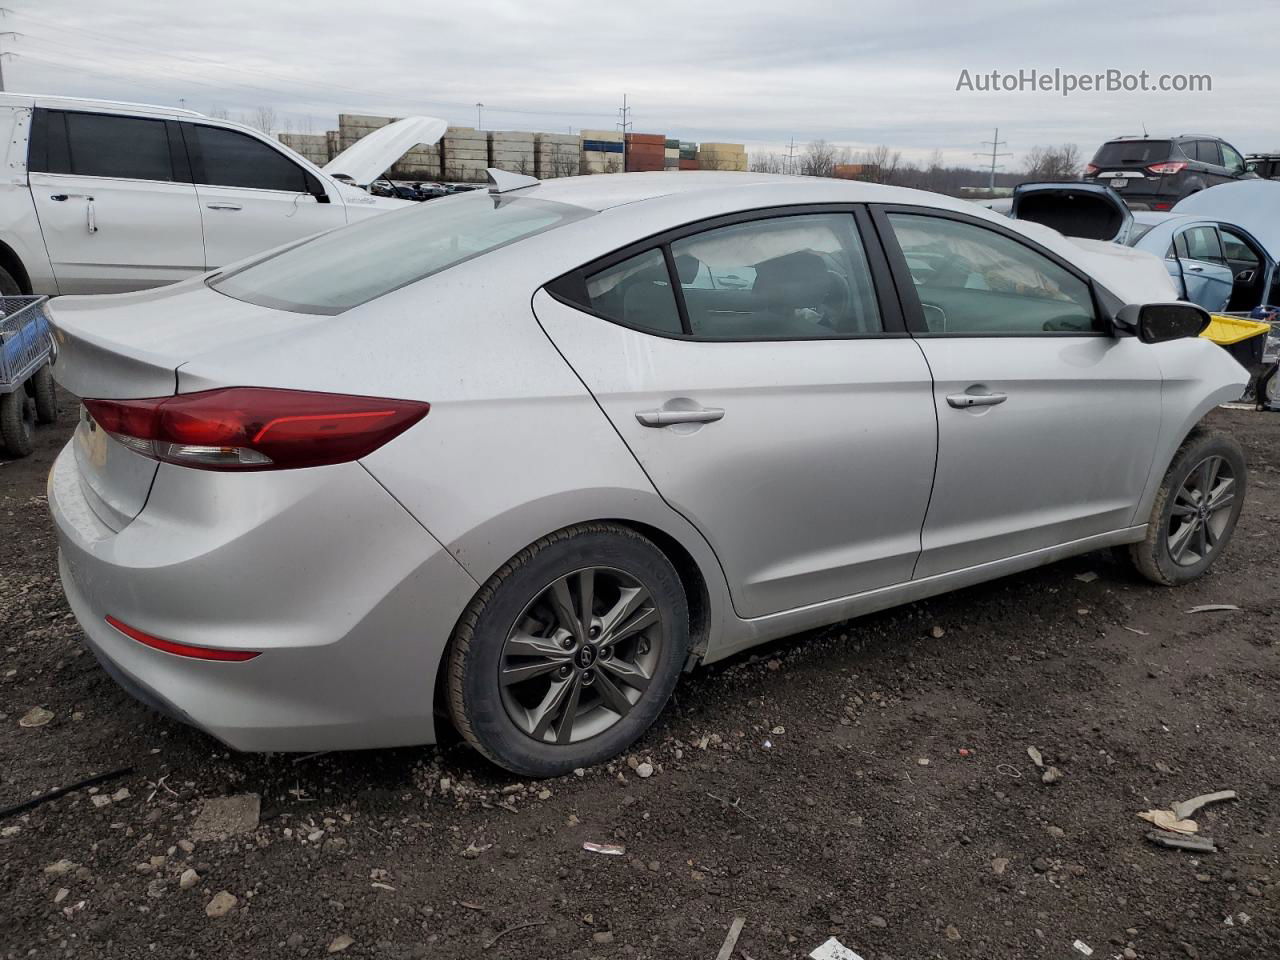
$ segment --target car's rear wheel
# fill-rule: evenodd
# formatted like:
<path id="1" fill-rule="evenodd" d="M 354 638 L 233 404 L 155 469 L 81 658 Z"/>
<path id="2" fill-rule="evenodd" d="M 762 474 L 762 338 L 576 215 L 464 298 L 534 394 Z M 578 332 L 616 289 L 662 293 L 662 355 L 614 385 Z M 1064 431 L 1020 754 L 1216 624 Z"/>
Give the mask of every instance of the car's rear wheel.
<path id="1" fill-rule="evenodd" d="M 1186 439 L 1174 458 L 1158 491 L 1144 540 L 1129 547 L 1129 556 L 1135 568 L 1145 577 L 1158 584 L 1174 586 L 1199 578 L 1226 549 L 1237 523 L 1248 483 L 1242 447 L 1230 436 L 1222 432 L 1197 430 Z"/>
<path id="2" fill-rule="evenodd" d="M 461 619 L 453 637 L 447 661 L 447 691 L 451 717 L 463 737 L 490 760 L 511 771 L 530 776 L 555 776 L 603 761 L 623 751 L 650 726 L 668 700 L 687 657 L 690 631 L 687 601 L 677 572 L 658 546 L 634 530 L 615 524 L 591 523 L 572 527 L 538 541 L 513 558 L 486 583 Z"/>
<path id="3" fill-rule="evenodd" d="M 33 451 L 33 436 L 35 424 L 35 402 L 27 393 L 25 388 L 21 387 L 14 391 L 0 395 L 0 438 L 7 453 L 14 457 L 25 457 Z"/>

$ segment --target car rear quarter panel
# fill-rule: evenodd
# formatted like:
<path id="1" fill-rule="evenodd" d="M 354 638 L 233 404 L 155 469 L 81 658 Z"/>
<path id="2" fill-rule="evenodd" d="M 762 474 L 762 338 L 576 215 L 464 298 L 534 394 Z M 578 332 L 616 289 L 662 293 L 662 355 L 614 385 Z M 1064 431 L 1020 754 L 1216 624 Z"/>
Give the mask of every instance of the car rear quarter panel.
<path id="1" fill-rule="evenodd" d="M 530 303 L 538 274 L 516 257 L 481 257 L 290 336 L 255 342 L 252 357 L 233 349 L 205 354 L 179 369 L 180 393 L 235 383 L 425 400 L 432 405 L 427 418 L 362 461 L 363 465 L 481 584 L 523 548 L 543 536 L 575 523 L 611 519 L 657 528 L 680 544 L 696 563 L 707 585 L 711 634 L 721 611 L 728 609 L 727 590 L 715 555 L 696 530 L 666 505 L 592 397 L 537 324 Z"/>

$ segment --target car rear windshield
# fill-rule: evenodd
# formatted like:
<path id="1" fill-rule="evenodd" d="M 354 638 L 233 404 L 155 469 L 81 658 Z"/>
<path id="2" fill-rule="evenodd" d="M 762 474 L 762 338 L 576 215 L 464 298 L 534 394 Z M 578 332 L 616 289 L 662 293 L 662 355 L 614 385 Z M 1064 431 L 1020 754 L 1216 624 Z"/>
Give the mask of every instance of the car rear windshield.
<path id="1" fill-rule="evenodd" d="M 263 306 L 295 312 L 334 315 L 503 246 L 591 215 L 594 211 L 572 205 L 477 191 L 423 203 L 329 232 L 210 280 L 210 287 L 227 296 Z"/>
<path id="2" fill-rule="evenodd" d="M 1095 166 L 1104 167 L 1131 164 L 1144 165 L 1168 160 L 1171 154 L 1171 145 L 1169 140 L 1125 140 L 1108 142 L 1101 146 L 1092 161 Z"/>

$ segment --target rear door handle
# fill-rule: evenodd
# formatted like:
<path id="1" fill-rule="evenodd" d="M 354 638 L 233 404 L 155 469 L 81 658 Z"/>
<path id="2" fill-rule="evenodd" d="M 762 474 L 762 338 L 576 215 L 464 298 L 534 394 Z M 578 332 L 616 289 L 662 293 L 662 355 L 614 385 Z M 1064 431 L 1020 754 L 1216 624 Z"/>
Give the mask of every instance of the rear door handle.
<path id="1" fill-rule="evenodd" d="M 237 203 L 229 202 L 211 202 L 206 205 L 208 209 L 215 210 L 219 210 L 238 211 L 242 210 L 242 205 Z"/>
<path id="2" fill-rule="evenodd" d="M 721 408 L 701 408 L 692 410 L 664 409 L 637 411 L 635 415 L 638 422 L 647 427 L 663 427 L 676 424 L 699 423 L 709 423 L 719 421 L 724 417 L 725 411 Z"/>
<path id="3" fill-rule="evenodd" d="M 1001 393 L 975 394 L 960 393 L 946 396 L 947 402 L 951 407 L 961 409 L 978 406 L 991 406 L 1001 404 L 1008 399 L 1007 394 Z"/>

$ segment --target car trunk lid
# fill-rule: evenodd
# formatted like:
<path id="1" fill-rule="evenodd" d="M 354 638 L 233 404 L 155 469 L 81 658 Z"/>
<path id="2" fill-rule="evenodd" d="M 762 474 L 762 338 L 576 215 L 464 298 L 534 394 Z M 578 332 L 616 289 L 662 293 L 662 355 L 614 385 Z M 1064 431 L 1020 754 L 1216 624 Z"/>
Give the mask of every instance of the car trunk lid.
<path id="1" fill-rule="evenodd" d="M 248 350 L 254 341 L 324 319 L 311 315 L 293 314 L 231 300 L 208 289 L 200 280 L 142 293 L 95 297 L 62 297 L 51 302 L 48 313 L 55 346 L 53 373 L 60 386 L 79 398 L 118 400 L 170 396 L 178 392 L 178 367 L 207 352 L 233 345 Z M 82 489 L 96 517 L 113 530 L 121 530 L 144 508 L 158 465 L 109 436 L 83 408 L 72 441 Z"/>
<path id="2" fill-rule="evenodd" d="M 1036 222 L 1053 228 L 1067 236 L 1085 239 L 1127 243 L 1133 220 L 1131 212 L 1122 198 L 1108 187 L 1101 184 L 1078 182 L 1020 184 L 1015 190 L 1009 215 L 1013 219 Z"/>

